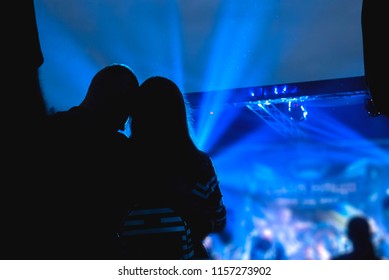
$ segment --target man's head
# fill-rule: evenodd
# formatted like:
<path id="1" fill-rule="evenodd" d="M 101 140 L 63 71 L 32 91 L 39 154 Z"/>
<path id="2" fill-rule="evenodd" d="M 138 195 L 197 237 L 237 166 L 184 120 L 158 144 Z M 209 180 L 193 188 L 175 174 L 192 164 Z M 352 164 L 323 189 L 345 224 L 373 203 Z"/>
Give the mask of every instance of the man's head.
<path id="1" fill-rule="evenodd" d="M 95 114 L 109 127 L 114 130 L 123 129 L 126 121 L 132 110 L 131 106 L 137 90 L 139 86 L 138 80 L 134 73 L 127 65 L 121 64 L 113 64 L 105 67 L 96 73 L 91 82 L 86 95 L 80 106 Z"/>

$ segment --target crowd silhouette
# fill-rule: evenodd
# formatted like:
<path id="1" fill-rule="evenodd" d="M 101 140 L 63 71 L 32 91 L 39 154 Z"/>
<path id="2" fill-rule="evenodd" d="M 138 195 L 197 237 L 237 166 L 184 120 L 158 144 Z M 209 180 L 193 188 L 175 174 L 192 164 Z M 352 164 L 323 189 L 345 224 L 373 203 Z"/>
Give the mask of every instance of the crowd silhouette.
<path id="1" fill-rule="evenodd" d="M 48 113 L 40 84 L 40 74 L 39 69 L 44 62 L 36 21 L 34 4 L 33 0 L 24 2 L 28 16 L 26 23 L 18 27 L 17 31 L 33 41 L 28 45 L 29 51 L 13 53 L 17 65 L 31 60 L 31 66 L 24 69 L 12 66 L 5 77 L 11 89 L 7 93 L 2 107 L 8 118 L 4 121 L 3 161 L 2 180 L 4 202 L 1 209 L 2 230 L 1 235 L 1 259 L 211 259 L 210 255 L 204 244 L 206 237 L 213 233 L 221 232 L 225 229 L 227 213 L 224 203 L 218 176 L 210 156 L 196 146 L 191 134 L 190 107 L 176 83 L 165 77 L 153 76 L 140 83 L 131 68 L 124 64 L 116 63 L 102 67 L 92 79 L 84 100 L 78 105 L 66 111 Z M 382 114 L 389 115 L 388 108 L 383 101 L 382 72 L 378 71 L 375 63 L 377 56 L 376 47 L 383 43 L 373 34 L 379 23 L 370 15 L 379 10 L 373 6 L 374 1 L 364 0 L 362 12 L 362 24 L 366 80 L 373 100 Z M 349 220 L 348 235 L 353 245 L 353 252 L 332 259 L 378 259 L 371 242 L 371 234 L 366 220 L 360 216 Z M 258 238 L 256 246 L 272 247 L 268 239 Z M 119 132 L 130 122 L 131 134 L 129 138 Z"/>

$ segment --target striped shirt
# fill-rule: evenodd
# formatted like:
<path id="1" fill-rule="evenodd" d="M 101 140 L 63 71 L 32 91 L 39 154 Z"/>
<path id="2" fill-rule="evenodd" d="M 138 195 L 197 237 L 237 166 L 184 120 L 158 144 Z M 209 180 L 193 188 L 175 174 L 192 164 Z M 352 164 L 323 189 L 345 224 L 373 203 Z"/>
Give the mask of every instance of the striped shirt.
<path id="1" fill-rule="evenodd" d="M 128 212 L 119 235 L 122 245 L 124 258 L 129 259 L 189 259 L 193 258 L 194 252 L 190 229 L 187 223 L 176 211 L 171 208 L 165 207 L 159 207 L 143 204 L 136 207 Z"/>
<path id="2" fill-rule="evenodd" d="M 130 210 L 122 225 L 123 228 L 119 234 L 123 243 L 124 255 L 126 259 L 208 259 L 209 255 L 202 243 L 208 234 L 220 232 L 226 227 L 226 209 L 224 205 L 218 179 L 211 158 L 204 153 L 200 153 L 198 157 L 193 159 L 190 166 L 178 163 L 170 159 L 156 165 L 150 164 L 146 159 L 144 167 L 139 168 L 141 162 L 137 162 L 138 171 L 133 174 L 132 179 L 135 185 L 132 189 L 134 193 L 142 189 L 143 193 L 140 200 L 141 204 Z M 128 197 L 135 197 L 129 193 Z"/>

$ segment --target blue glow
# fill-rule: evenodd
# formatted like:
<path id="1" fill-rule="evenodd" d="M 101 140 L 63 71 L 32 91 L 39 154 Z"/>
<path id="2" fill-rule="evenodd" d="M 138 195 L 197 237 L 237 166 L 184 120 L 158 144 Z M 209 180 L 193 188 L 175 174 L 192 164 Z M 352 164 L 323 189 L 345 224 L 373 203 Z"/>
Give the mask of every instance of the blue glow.
<path id="1" fill-rule="evenodd" d="M 225 130 L 228 129 L 230 123 L 234 120 L 235 116 L 234 114 L 223 114 L 222 107 L 222 101 L 221 100 L 218 106 L 218 101 L 209 100 L 204 100 L 204 104 L 198 112 L 199 116 L 199 120 L 195 129 L 197 137 L 197 143 L 200 148 L 206 151 L 210 151 L 217 142 Z M 212 103 L 209 105 L 206 103 Z"/>
<path id="2" fill-rule="evenodd" d="M 259 225 L 270 236 L 277 232 L 297 239 L 283 240 L 291 259 L 325 259 L 332 250 L 327 237 L 334 235 L 337 246 L 345 248 L 343 229 L 349 215 L 363 212 L 373 218 L 382 232 L 389 231 L 389 221 L 381 207 L 384 196 L 389 194 L 389 119 L 368 117 L 362 104 L 347 98 L 337 100 L 296 103 L 306 120 L 294 123 L 271 119 L 267 123 L 245 107 L 239 108 L 226 106 L 234 96 L 234 88 L 248 88 L 242 94 L 254 102 L 260 97 L 256 107 L 266 109 L 274 97 L 283 98 L 288 95 L 298 94 L 299 88 L 288 83 L 363 75 L 362 49 L 359 20 L 361 0 L 329 1 L 325 0 L 301 1 L 296 5 L 295 1 L 254 0 L 242 1 L 138 1 L 132 0 L 104 1 L 98 5 L 93 1 L 66 1 L 36 0 L 36 5 L 40 35 L 45 61 L 42 67 L 42 83 L 49 108 L 66 109 L 81 101 L 94 74 L 104 65 L 119 61 L 128 65 L 138 74 L 140 82 L 152 75 L 161 75 L 173 79 L 184 92 L 205 92 L 200 105 L 194 112 L 194 132 L 198 146 L 212 156 L 229 215 L 227 231 L 230 240 L 226 241 L 219 235 L 212 235 L 215 256 L 226 259 L 240 259 L 245 257 L 248 238 Z M 303 132 L 303 137 L 283 136 L 276 128 L 290 125 Z M 321 254 L 315 244 L 324 244 L 325 252 Z M 214 90 L 224 90 L 223 94 L 212 94 Z M 297 243 L 300 249 L 293 251 Z"/>
<path id="3" fill-rule="evenodd" d="M 47 10 L 43 9 L 37 9 L 37 15 L 41 20 L 39 28 L 39 32 L 43 34 L 50 33 L 62 35 L 60 36 L 51 37 L 41 36 L 41 40 L 42 50 L 44 54 L 44 63 L 41 67 L 42 75 L 41 83 L 43 88 L 46 101 L 49 110 L 53 109 L 58 110 L 65 110 L 81 102 L 88 88 L 90 80 L 99 69 L 86 53 L 85 49 L 79 48 L 76 40 L 65 26 L 55 18 L 48 14 Z M 63 77 L 70 77 L 72 78 L 63 83 Z M 61 46 L 62 55 L 58 55 L 59 46 Z M 57 87 L 61 84 L 61 88 Z"/>

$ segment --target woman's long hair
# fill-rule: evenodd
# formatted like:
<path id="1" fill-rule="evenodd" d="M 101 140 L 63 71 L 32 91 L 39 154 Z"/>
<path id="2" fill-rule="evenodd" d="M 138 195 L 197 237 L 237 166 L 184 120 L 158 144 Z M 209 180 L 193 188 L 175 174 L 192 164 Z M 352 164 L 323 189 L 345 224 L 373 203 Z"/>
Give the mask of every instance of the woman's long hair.
<path id="1" fill-rule="evenodd" d="M 193 169 L 197 164 L 197 159 L 200 152 L 193 140 L 190 126 L 191 122 L 188 111 L 189 107 L 184 96 L 178 86 L 171 80 L 167 78 L 159 76 L 154 76 L 147 79 L 140 85 L 136 103 L 137 105 L 132 117 L 131 126 L 131 138 L 134 144 L 135 153 L 140 154 L 140 160 L 146 162 L 147 165 L 155 171 L 167 172 L 175 170 L 186 171 Z"/>

